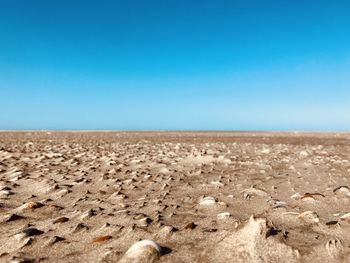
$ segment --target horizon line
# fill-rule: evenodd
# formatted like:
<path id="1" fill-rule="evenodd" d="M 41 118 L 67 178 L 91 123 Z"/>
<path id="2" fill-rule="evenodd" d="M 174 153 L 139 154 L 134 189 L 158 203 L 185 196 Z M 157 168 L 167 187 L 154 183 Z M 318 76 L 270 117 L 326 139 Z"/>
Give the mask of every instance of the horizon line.
<path id="1" fill-rule="evenodd" d="M 191 130 L 181 129 L 177 130 L 177 129 L 146 129 L 100 129 L 102 130 L 96 129 L 0 129 L 0 133 L 9 132 L 73 132 L 71 133 L 78 132 L 146 132 L 144 133 L 151 132 L 165 132 L 163 133 L 172 132 L 205 132 L 210 133 L 214 132 L 221 133 L 350 133 L 350 130 L 208 130 L 200 129 L 196 130 L 196 129 Z"/>

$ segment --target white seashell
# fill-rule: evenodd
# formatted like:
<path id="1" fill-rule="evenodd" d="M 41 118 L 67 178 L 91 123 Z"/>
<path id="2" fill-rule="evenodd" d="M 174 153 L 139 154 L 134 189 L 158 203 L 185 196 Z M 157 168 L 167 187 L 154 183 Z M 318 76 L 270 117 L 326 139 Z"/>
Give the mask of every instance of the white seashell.
<path id="1" fill-rule="evenodd" d="M 201 205 L 212 205 L 216 204 L 216 202 L 215 198 L 208 196 L 210 197 L 206 197 L 202 199 L 199 203 Z"/>
<path id="2" fill-rule="evenodd" d="M 222 212 L 224 213 L 219 213 L 217 216 L 218 219 L 222 220 L 223 219 L 227 219 L 231 217 L 229 216 L 231 216 L 229 212 Z"/>
<path id="3" fill-rule="evenodd" d="M 247 200 L 249 200 L 256 196 L 261 197 L 267 197 L 268 195 L 265 191 L 251 187 L 252 188 L 246 189 L 243 191 L 243 198 Z"/>
<path id="4" fill-rule="evenodd" d="M 286 202 L 277 200 L 275 203 L 275 205 L 279 206 L 283 205 L 284 206 L 288 204 Z"/>
<path id="5" fill-rule="evenodd" d="M 0 193 L 0 198 L 10 196 L 8 195 L 14 194 L 9 190 L 1 190 Z"/>
<path id="6" fill-rule="evenodd" d="M 305 158 L 309 156 L 308 152 L 304 151 L 301 151 L 299 154 L 299 155 L 301 158 Z"/>
<path id="7" fill-rule="evenodd" d="M 336 188 L 333 191 L 335 194 L 342 195 L 350 197 L 350 191 L 349 187 L 345 186 L 340 186 Z"/>
<path id="8" fill-rule="evenodd" d="M 261 153 L 265 154 L 269 154 L 270 152 L 271 151 L 267 148 L 266 148 L 262 150 L 261 149 Z"/>
<path id="9" fill-rule="evenodd" d="M 141 219 L 140 218 L 139 222 L 141 226 L 148 226 L 152 221 L 150 218 L 146 217 Z"/>
<path id="10" fill-rule="evenodd" d="M 346 221 L 350 221 L 350 213 L 347 213 L 343 215 L 340 217 L 341 220 Z"/>
<path id="11" fill-rule="evenodd" d="M 160 254 L 161 252 L 161 248 L 155 241 L 147 239 L 143 240 L 142 240 L 134 244 L 130 247 L 126 253 L 127 254 L 133 253 L 134 252 L 138 250 L 143 247 L 150 246 L 157 250 Z"/>
<path id="12" fill-rule="evenodd" d="M 218 202 L 218 205 L 222 206 L 227 207 L 227 204 L 226 203 L 221 201 L 222 202 Z"/>
<path id="13" fill-rule="evenodd" d="M 316 224 L 320 222 L 319 219 L 319 218 L 316 212 L 311 211 L 307 211 L 300 213 L 297 217 L 306 223 L 312 224 L 316 223 Z"/>
<path id="14" fill-rule="evenodd" d="M 134 244 L 130 247 L 122 258 L 119 262 L 120 263 L 137 263 L 135 262 L 149 263 L 153 262 L 158 258 L 161 256 L 161 248 L 157 243 L 152 240 L 149 240 L 145 239 L 147 240 L 142 240 Z"/>
<path id="15" fill-rule="evenodd" d="M 14 176 L 16 177 L 13 177 L 7 181 L 13 182 L 17 181 L 21 178 L 18 176 Z"/>
<path id="16" fill-rule="evenodd" d="M 161 168 L 163 169 L 160 169 L 159 173 L 163 174 L 167 174 L 171 172 L 166 168 Z"/>
<path id="17" fill-rule="evenodd" d="M 54 195 L 56 198 L 61 197 L 62 197 L 68 193 L 70 192 L 66 189 L 63 189 L 61 190 L 54 194 Z"/>
<path id="18" fill-rule="evenodd" d="M 91 209 L 83 213 L 80 217 L 80 219 L 86 219 L 91 217 L 95 215 L 95 212 Z"/>
<path id="19" fill-rule="evenodd" d="M 307 197 L 303 197 L 300 199 L 304 202 L 311 202 L 316 201 L 314 200 L 316 199 L 311 196 L 305 196 Z"/>
<path id="20" fill-rule="evenodd" d="M 212 185 L 216 186 L 220 186 L 218 187 L 223 186 L 224 186 L 224 184 L 218 181 L 213 181 L 209 183 Z"/>
<path id="21" fill-rule="evenodd" d="M 299 200 L 301 197 L 300 193 L 296 193 L 292 195 L 291 198 L 297 200 Z"/>

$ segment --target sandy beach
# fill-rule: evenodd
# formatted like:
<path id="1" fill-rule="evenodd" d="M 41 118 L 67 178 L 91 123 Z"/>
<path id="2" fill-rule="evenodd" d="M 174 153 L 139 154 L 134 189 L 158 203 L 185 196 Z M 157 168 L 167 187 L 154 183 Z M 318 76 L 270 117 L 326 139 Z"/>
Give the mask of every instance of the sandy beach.
<path id="1" fill-rule="evenodd" d="M 350 133 L 181 132 L 0 132 L 0 262 L 241 262 L 350 262 Z"/>

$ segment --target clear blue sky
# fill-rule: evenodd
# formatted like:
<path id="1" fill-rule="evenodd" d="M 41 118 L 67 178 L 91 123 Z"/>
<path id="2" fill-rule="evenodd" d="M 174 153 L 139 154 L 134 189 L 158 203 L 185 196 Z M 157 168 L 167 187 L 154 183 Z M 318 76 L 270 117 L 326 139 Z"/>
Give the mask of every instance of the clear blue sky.
<path id="1" fill-rule="evenodd" d="M 0 129 L 123 129 L 161 130 L 168 129 L 205 130 L 350 130 L 350 1 L 311 1 L 272 1 L 217 1 L 153 0 L 127 1 L 2 0 L 0 7 Z"/>

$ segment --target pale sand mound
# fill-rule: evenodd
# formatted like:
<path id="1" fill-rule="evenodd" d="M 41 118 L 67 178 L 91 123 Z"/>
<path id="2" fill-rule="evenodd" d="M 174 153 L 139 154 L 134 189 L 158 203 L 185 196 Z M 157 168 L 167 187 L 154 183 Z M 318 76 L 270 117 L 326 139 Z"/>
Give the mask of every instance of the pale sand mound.
<path id="1" fill-rule="evenodd" d="M 208 255 L 210 261 L 219 263 L 223 262 L 234 262 L 241 263 L 239 262 L 264 263 L 272 262 L 281 263 L 288 263 L 299 262 L 299 255 L 298 251 L 294 250 L 290 247 L 276 240 L 268 234 L 268 230 L 266 226 L 266 220 L 261 218 L 255 219 L 252 216 L 244 227 L 232 233 L 227 236 L 217 244 L 213 246 L 213 250 Z"/>

